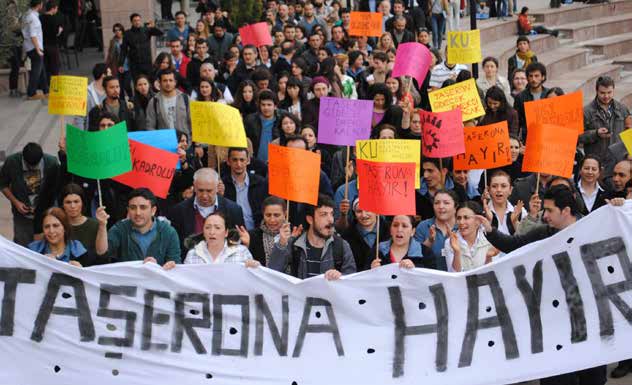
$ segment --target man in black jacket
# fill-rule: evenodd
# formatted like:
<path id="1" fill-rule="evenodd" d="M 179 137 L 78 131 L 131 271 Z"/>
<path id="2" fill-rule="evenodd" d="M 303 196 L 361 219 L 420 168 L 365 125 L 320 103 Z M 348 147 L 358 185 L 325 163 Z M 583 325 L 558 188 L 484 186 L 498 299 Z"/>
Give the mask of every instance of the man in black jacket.
<path id="1" fill-rule="evenodd" d="M 168 216 L 171 221 L 172 226 L 176 229 L 182 246 L 181 248 L 183 255 L 188 251 L 185 245 L 185 239 L 193 235 L 202 233 L 205 218 L 212 213 L 219 211 L 223 213 L 226 220 L 227 228 L 233 228 L 237 225 L 242 226 L 244 225 L 242 209 L 236 203 L 217 194 L 217 190 L 219 182 L 219 177 L 216 171 L 210 168 L 201 168 L 196 171 L 193 177 L 194 196 L 181 202 L 172 208 Z"/>
<path id="2" fill-rule="evenodd" d="M 519 235 L 506 235 L 493 228 L 488 220 L 484 216 L 476 215 L 483 225 L 487 240 L 495 247 L 503 252 L 508 253 L 530 243 L 550 237 L 559 231 L 574 224 L 577 220 L 578 206 L 572 192 L 567 186 L 557 185 L 546 191 L 543 200 L 544 212 L 543 219 L 548 225 L 539 226 L 525 234 Z M 578 383 L 601 385 L 606 383 L 606 365 L 539 380 L 541 385 L 562 385 Z"/>
<path id="3" fill-rule="evenodd" d="M 516 110 L 519 117 L 520 133 L 520 139 L 525 143 L 527 132 L 524 104 L 526 102 L 537 100 L 544 98 L 548 89 L 543 86 L 547 75 L 546 67 L 542 63 L 536 62 L 528 65 L 526 69 L 528 84 L 527 88 L 517 95 L 514 101 L 514 109 Z"/>
<path id="4" fill-rule="evenodd" d="M 143 26 L 141 17 L 138 13 L 134 13 L 129 17 L 133 26 L 124 33 L 119 60 L 119 72 L 123 74 L 123 66 L 127 58 L 132 77 L 135 79 L 140 74 L 150 75 L 152 72 L 151 36 L 160 36 L 164 33 L 159 29 L 155 28 L 153 21 L 148 22 L 146 27 Z"/>
<path id="5" fill-rule="evenodd" d="M 247 168 L 250 161 L 249 153 L 247 148 L 229 148 L 227 156 L 227 162 L 230 169 L 230 173 L 222 177 L 225 188 L 224 193 L 224 197 L 236 202 L 242 209 L 246 230 L 252 230 L 260 224 L 262 219 L 262 202 L 268 195 L 268 187 L 265 178 L 248 172 Z"/>
<path id="6" fill-rule="evenodd" d="M 280 136 L 280 125 L 282 117 L 277 108 L 277 99 L 275 94 L 269 90 L 264 90 L 260 92 L 257 102 L 259 112 L 248 115 L 244 120 L 245 131 L 247 136 L 251 141 L 253 146 L 253 156 L 261 161 L 268 162 L 268 144 Z"/>
<path id="7" fill-rule="evenodd" d="M 114 123 L 118 123 L 122 121 L 126 122 L 128 131 L 132 131 L 134 127 L 132 113 L 124 98 L 120 98 L 120 89 L 119 78 L 112 76 L 106 76 L 103 81 L 103 86 L 106 93 L 106 97 L 103 101 L 103 103 L 97 105 L 90 110 L 88 117 L 89 124 L 88 131 L 99 131 L 99 118 L 105 111 L 118 119 Z"/>

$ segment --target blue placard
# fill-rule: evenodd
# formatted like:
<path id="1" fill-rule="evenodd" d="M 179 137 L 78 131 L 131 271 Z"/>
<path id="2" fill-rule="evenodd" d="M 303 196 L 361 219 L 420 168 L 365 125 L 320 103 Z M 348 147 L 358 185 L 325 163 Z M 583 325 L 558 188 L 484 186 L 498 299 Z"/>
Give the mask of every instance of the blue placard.
<path id="1" fill-rule="evenodd" d="M 177 133 L 175 129 L 161 129 L 159 130 L 138 131 L 128 132 L 128 138 L 172 153 L 177 153 L 178 143 Z M 179 160 L 176 169 L 180 169 L 180 162 Z"/>

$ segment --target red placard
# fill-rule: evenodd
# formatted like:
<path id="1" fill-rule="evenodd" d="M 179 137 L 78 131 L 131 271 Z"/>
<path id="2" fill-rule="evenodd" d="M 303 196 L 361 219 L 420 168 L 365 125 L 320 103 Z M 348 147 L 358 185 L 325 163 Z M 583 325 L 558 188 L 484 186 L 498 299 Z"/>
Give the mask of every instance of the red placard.
<path id="1" fill-rule="evenodd" d="M 416 215 L 415 189 L 415 163 L 403 163 L 375 162 L 358 159 L 356 160 L 359 182 L 359 207 L 364 210 L 383 215 Z"/>
<path id="2" fill-rule="evenodd" d="M 262 22 L 258 23 L 249 25 L 239 28 L 239 33 L 241 37 L 242 46 L 249 45 L 253 45 L 257 47 L 268 45 L 272 46 L 272 39 L 268 25 L 266 22 Z"/>
<path id="3" fill-rule="evenodd" d="M 175 173 L 176 168 L 179 158 L 177 154 L 170 152 L 133 140 L 129 139 L 130 150 L 132 163 L 132 170 L 126 173 L 113 178 L 112 179 L 118 182 L 134 188 L 145 187 L 152 191 L 155 195 L 161 198 L 167 198 L 170 186 Z"/>

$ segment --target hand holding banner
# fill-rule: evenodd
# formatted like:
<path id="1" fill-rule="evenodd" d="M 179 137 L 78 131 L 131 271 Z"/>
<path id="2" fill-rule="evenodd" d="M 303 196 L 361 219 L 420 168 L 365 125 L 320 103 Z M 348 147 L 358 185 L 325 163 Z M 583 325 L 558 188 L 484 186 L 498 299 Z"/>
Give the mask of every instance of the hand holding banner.
<path id="1" fill-rule="evenodd" d="M 577 141 L 578 138 L 576 129 L 571 128 L 546 124 L 537 124 L 529 128 L 527 136 L 525 152 L 523 160 L 522 171 L 531 172 L 543 173 L 570 178 L 572 174 Z"/>
<path id="2" fill-rule="evenodd" d="M 132 140 L 129 140 L 130 149 L 132 164 L 132 170 L 126 173 L 112 178 L 113 180 L 133 188 L 145 187 L 152 191 L 155 195 L 161 198 L 166 199 L 174 176 L 179 157 L 173 153 Z"/>
<path id="3" fill-rule="evenodd" d="M 484 126 L 472 127 L 464 127 L 465 153 L 454 156 L 454 170 L 488 169 L 501 167 L 512 163 L 510 151 L 509 136 L 507 121 L 500 122 Z"/>
<path id="4" fill-rule="evenodd" d="M 578 135 L 584 132 L 583 97 L 581 90 L 573 93 L 554 97 L 541 99 L 524 103 L 526 123 L 528 129 L 536 124 L 548 124 L 566 127 L 575 129 Z"/>
<path id="5" fill-rule="evenodd" d="M 373 100 L 357 100 L 329 97 L 321 97 L 320 102 L 318 133 L 318 142 L 327 144 L 338 145 L 345 145 L 354 146 L 357 140 L 364 140 L 370 138 Z"/>
<path id="6" fill-rule="evenodd" d="M 419 85 L 423 83 L 432 62 L 432 55 L 426 46 L 422 44 L 414 42 L 410 42 L 408 43 L 400 43 L 397 49 L 395 61 L 392 73 L 392 77 L 398 77 L 406 75 L 410 76 L 416 79 Z"/>
<path id="7" fill-rule="evenodd" d="M 104 131 L 91 132 L 81 130 L 71 125 L 67 125 L 67 136 L 66 140 L 67 152 L 67 167 L 69 172 L 82 177 L 94 179 L 106 179 L 131 171 L 132 167 L 126 124 L 124 121 Z"/>
<path id="8" fill-rule="evenodd" d="M 236 108 L 220 103 L 191 101 L 190 106 L 192 129 L 192 141 L 227 147 L 234 147 L 247 148 L 247 141 L 243 121 L 239 112 Z"/>
<path id="9" fill-rule="evenodd" d="M 430 92 L 429 97 L 430 102 L 433 112 L 444 112 L 460 108 L 462 112 L 462 117 L 463 121 L 470 120 L 485 115 L 485 111 L 482 104 L 474 78 L 461 82 L 457 83 L 453 85 Z"/>
<path id="10" fill-rule="evenodd" d="M 320 168 L 321 158 L 320 154 L 305 150 L 285 147 L 269 144 L 268 150 L 269 154 L 269 162 L 268 166 L 269 172 L 269 193 L 290 201 L 305 203 L 313 205 L 317 205 L 320 179 Z"/>
<path id="11" fill-rule="evenodd" d="M 380 37 L 383 32 L 382 25 L 383 20 L 382 18 L 382 14 L 378 12 L 350 12 L 349 36 L 356 36 Z"/>
<path id="12" fill-rule="evenodd" d="M 422 127 L 422 151 L 424 156 L 432 158 L 441 158 L 461 154 L 465 151 L 462 117 L 460 109 L 450 111 L 437 113 L 421 110 L 420 115 Z"/>
<path id="13" fill-rule="evenodd" d="M 376 162 L 386 162 L 415 163 L 415 188 L 419 189 L 421 180 L 420 173 L 421 164 L 420 149 L 420 140 L 414 140 L 392 139 L 390 140 L 362 140 L 356 142 L 356 155 L 357 159 L 368 160 Z"/>
<path id="14" fill-rule="evenodd" d="M 479 63 L 482 59 L 480 35 L 480 30 L 472 30 L 468 31 L 448 31 L 447 36 L 447 62 L 451 64 L 458 64 Z"/>
<path id="15" fill-rule="evenodd" d="M 241 36 L 242 44 L 243 46 L 248 45 L 253 45 L 257 47 L 268 45 L 270 46 L 273 44 L 269 28 L 267 22 L 260 22 L 253 24 L 249 25 L 239 28 L 239 35 Z"/>
<path id="16" fill-rule="evenodd" d="M 415 188 L 415 163 L 402 163 L 374 162 L 358 159 L 357 163 L 358 177 L 361 182 L 359 190 L 359 205 L 360 209 L 383 215 L 416 215 Z"/>
<path id="17" fill-rule="evenodd" d="M 48 114 L 86 116 L 87 112 L 87 95 L 88 79 L 84 77 L 70 76 L 52 76 L 50 82 L 50 91 L 48 103 Z"/>

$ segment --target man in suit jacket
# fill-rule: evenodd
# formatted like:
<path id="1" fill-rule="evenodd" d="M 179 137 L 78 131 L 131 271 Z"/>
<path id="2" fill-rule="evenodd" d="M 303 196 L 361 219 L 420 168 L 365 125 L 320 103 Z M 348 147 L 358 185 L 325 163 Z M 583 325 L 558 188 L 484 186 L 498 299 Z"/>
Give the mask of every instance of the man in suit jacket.
<path id="1" fill-rule="evenodd" d="M 195 194 L 194 196 L 181 202 L 172 208 L 169 215 L 172 225 L 176 230 L 181 242 L 183 256 L 187 251 L 184 242 L 187 237 L 193 235 L 202 233 L 205 218 L 216 211 L 222 212 L 226 220 L 227 228 L 233 228 L 237 225 L 243 226 L 244 222 L 242 210 L 236 203 L 217 194 L 219 179 L 217 172 L 213 169 L 209 168 L 202 168 L 195 171 L 193 184 Z"/>
<path id="2" fill-rule="evenodd" d="M 252 230 L 260 224 L 263 218 L 262 209 L 262 202 L 268 195 L 268 187 L 266 179 L 253 173 L 248 172 L 247 167 L 250 162 L 249 152 L 247 148 L 230 148 L 227 155 L 230 172 L 223 174 L 223 181 L 225 188 L 223 196 L 237 203 L 242 209 L 245 225 L 248 230 Z"/>

